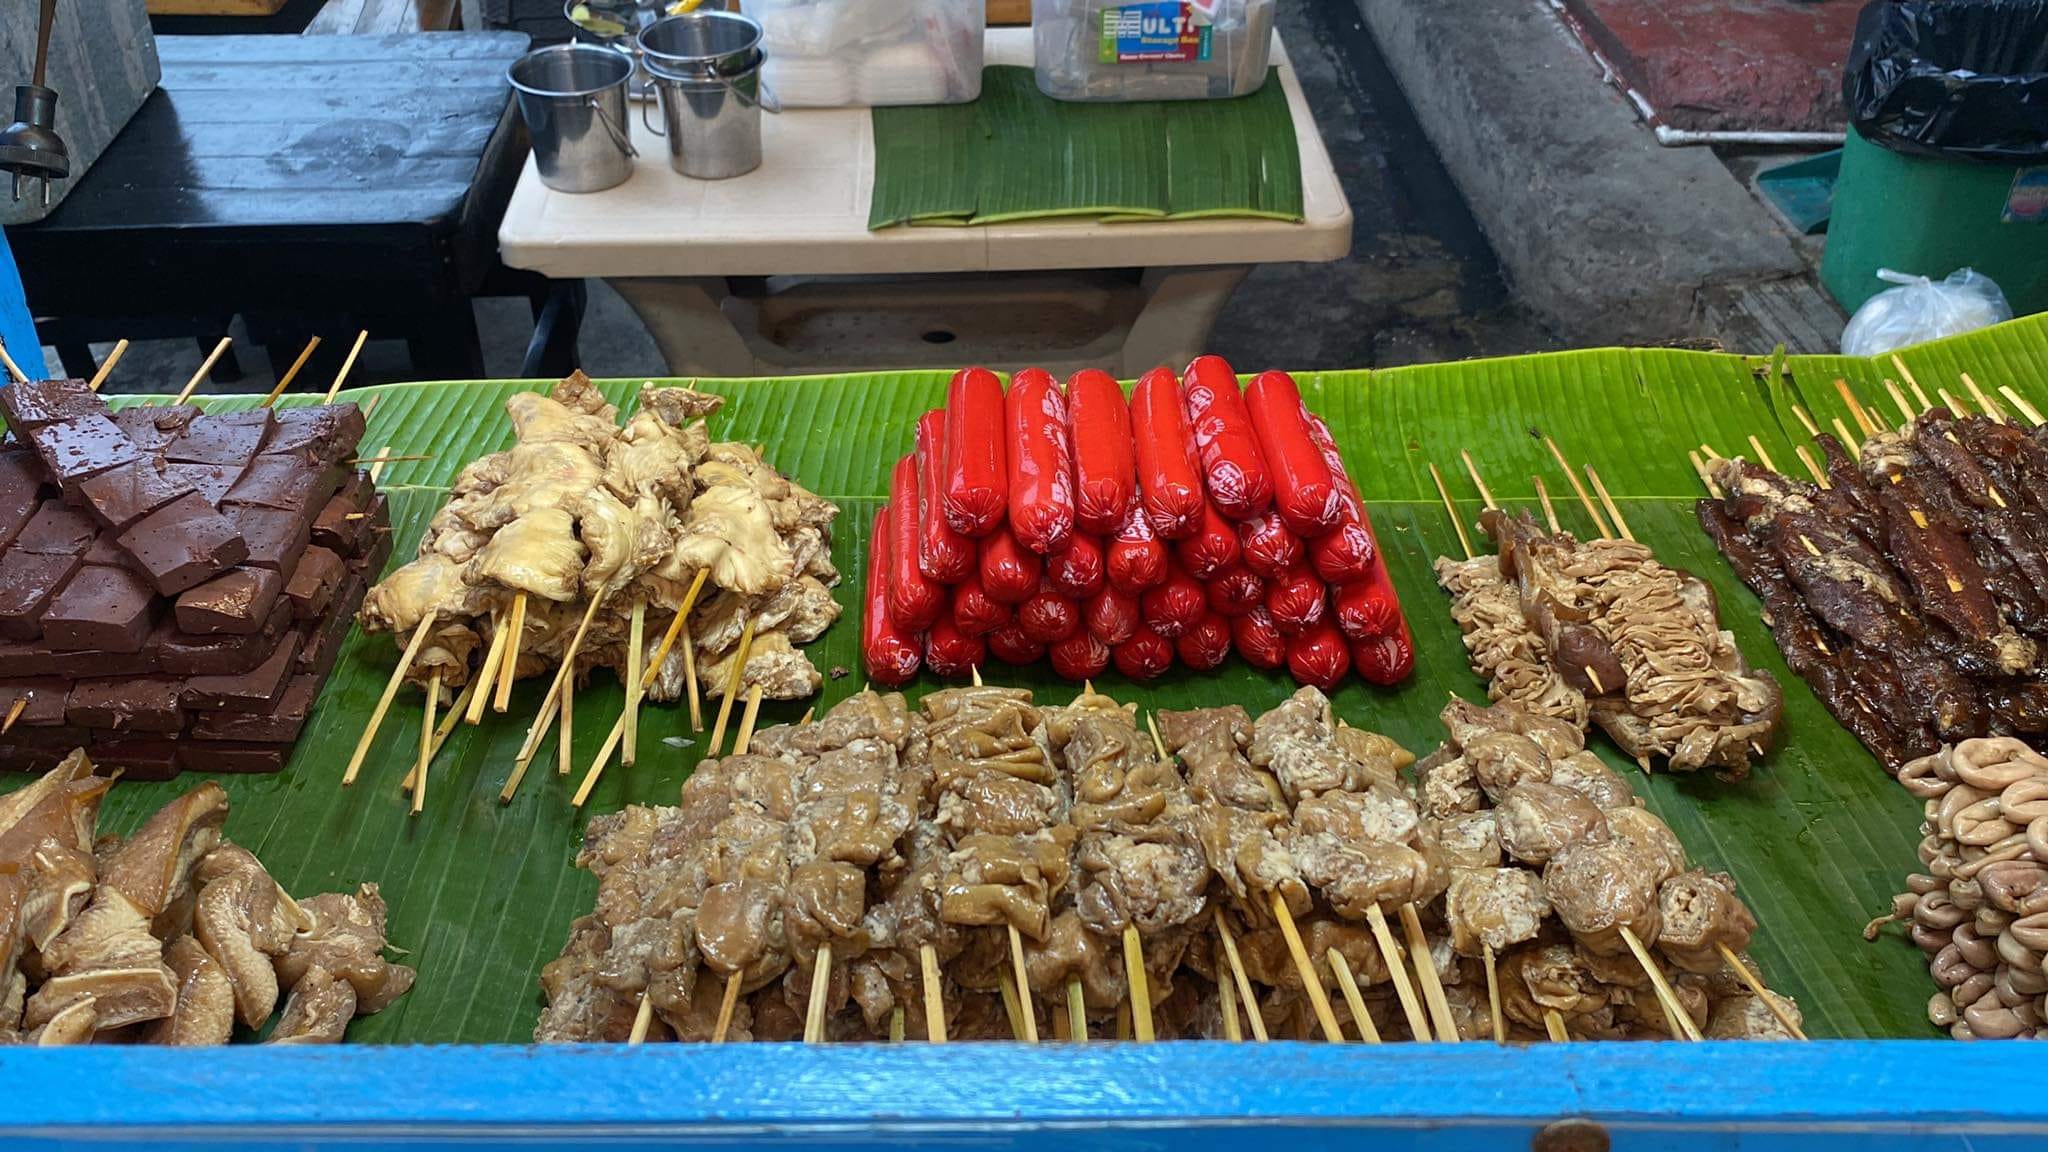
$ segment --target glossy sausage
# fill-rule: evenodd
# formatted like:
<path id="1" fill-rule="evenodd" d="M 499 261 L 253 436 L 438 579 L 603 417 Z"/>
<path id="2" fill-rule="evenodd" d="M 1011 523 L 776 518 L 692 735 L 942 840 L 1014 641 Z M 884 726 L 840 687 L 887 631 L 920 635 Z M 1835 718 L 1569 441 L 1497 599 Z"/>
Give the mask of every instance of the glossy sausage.
<path id="1" fill-rule="evenodd" d="M 1286 636 L 1281 633 L 1264 607 L 1258 607 L 1245 614 L 1231 620 L 1233 641 L 1239 656 L 1255 667 L 1268 670 L 1278 668 L 1286 662 L 1288 644 Z"/>
<path id="2" fill-rule="evenodd" d="M 920 567 L 918 554 L 920 535 L 917 519 L 917 475 L 913 456 L 906 455 L 898 459 L 893 471 L 888 511 L 889 553 L 891 557 L 889 596 L 892 618 L 907 631 L 922 632 L 936 619 L 945 601 L 944 587 L 924 574 Z"/>
<path id="3" fill-rule="evenodd" d="M 1286 373 L 1270 371 L 1256 377 L 1244 396 L 1264 459 L 1272 478 L 1275 507 L 1285 525 L 1298 536 L 1314 538 L 1334 527 L 1341 510 L 1333 478 L 1308 429 L 1307 412 L 1295 383 Z"/>
<path id="4" fill-rule="evenodd" d="M 1025 635 L 1016 625 L 1012 624 L 989 634 L 985 639 L 991 655 L 1007 664 L 1018 666 L 1034 664 L 1045 655 L 1045 646 Z"/>
<path id="5" fill-rule="evenodd" d="M 1066 410 L 1075 482 L 1074 503 L 1076 525 L 1083 531 L 1105 536 L 1115 531 L 1136 492 L 1135 448 L 1128 403 L 1118 383 L 1106 373 L 1091 368 L 1074 374 L 1067 383 Z"/>
<path id="6" fill-rule="evenodd" d="M 1228 656 L 1232 647 L 1232 632 L 1228 621 L 1212 612 L 1175 640 L 1175 650 L 1182 663 L 1195 670 L 1206 671 L 1220 666 Z"/>
<path id="7" fill-rule="evenodd" d="M 1011 531 L 1025 547 L 1043 555 L 1065 547 L 1074 529 L 1073 480 L 1065 402 L 1055 378 L 1037 368 L 1021 370 L 1013 379 L 1005 401 L 1009 490 L 1009 521 Z"/>
<path id="8" fill-rule="evenodd" d="M 1176 540 L 1196 532 L 1206 500 L 1193 457 L 1193 449 L 1176 377 L 1164 367 L 1154 369 L 1140 378 L 1131 397 L 1131 411 L 1140 498 L 1155 533 L 1162 539 Z"/>
<path id="9" fill-rule="evenodd" d="M 1360 675 L 1369 682 L 1381 686 L 1393 686 L 1405 680 L 1412 672 L 1414 664 L 1413 643 L 1405 622 L 1400 621 L 1395 631 L 1357 643 L 1353 649 L 1353 656 Z"/>
<path id="10" fill-rule="evenodd" d="M 1203 509 L 1198 530 L 1193 534 L 1175 543 L 1174 549 L 1181 566 L 1197 580 L 1206 580 L 1239 561 L 1240 545 L 1235 525 L 1224 518 L 1213 503 L 1206 503 Z"/>
<path id="11" fill-rule="evenodd" d="M 1238 524 L 1241 558 L 1255 574 L 1269 580 L 1304 561 L 1305 551 L 1300 541 L 1282 522 L 1277 512 L 1268 512 L 1264 516 Z"/>
<path id="12" fill-rule="evenodd" d="M 980 541 L 980 576 L 985 594 L 999 603 L 1017 604 L 1031 596 L 1038 588 L 1043 565 L 1041 557 L 1024 548 L 1004 526 Z"/>
<path id="13" fill-rule="evenodd" d="M 1150 629 L 1141 625 L 1130 639 L 1112 649 L 1113 662 L 1118 671 L 1130 679 L 1143 681 L 1156 678 L 1172 666 L 1174 650 L 1171 642 Z"/>
<path id="14" fill-rule="evenodd" d="M 1003 522 L 1008 506 L 1004 395 L 998 379 L 984 368 L 968 368 L 956 373 L 949 384 L 943 442 L 944 469 L 943 508 L 948 524 L 958 533 L 977 538 L 991 533 Z"/>
<path id="15" fill-rule="evenodd" d="M 1140 597 L 1140 618 L 1142 625 L 1168 639 L 1176 638 L 1199 621 L 1208 610 L 1205 590 L 1201 584 L 1176 566 L 1161 584 L 1145 591 Z"/>
<path id="16" fill-rule="evenodd" d="M 1309 543 L 1311 565 L 1324 580 L 1333 584 L 1368 578 L 1377 552 L 1377 543 L 1371 531 L 1369 518 L 1357 489 L 1348 476 L 1339 450 L 1325 423 L 1318 417 L 1311 415 L 1308 422 L 1310 434 L 1331 473 L 1342 508 L 1336 528 Z"/>
<path id="17" fill-rule="evenodd" d="M 1351 655 L 1344 638 L 1334 625 L 1324 621 L 1295 635 L 1288 646 L 1287 663 L 1289 672 L 1298 683 L 1314 686 L 1327 692 L 1339 686 L 1351 665 Z"/>
<path id="18" fill-rule="evenodd" d="M 1083 630 L 1051 646 L 1048 651 L 1053 669 L 1058 676 L 1070 681 L 1086 681 L 1102 675 L 1111 663 L 1111 648 Z"/>
<path id="19" fill-rule="evenodd" d="M 943 511 L 943 440 L 945 412 L 935 409 L 921 416 L 916 427 L 915 450 L 920 536 L 917 556 L 919 568 L 929 579 L 950 585 L 962 582 L 974 568 L 976 556 L 974 543 L 950 528 Z"/>
<path id="20" fill-rule="evenodd" d="M 1107 580 L 1112 587 L 1134 594 L 1165 580 L 1168 566 L 1167 548 L 1157 538 L 1140 500 L 1134 497 L 1107 550 L 1105 566 Z"/>
<path id="21" fill-rule="evenodd" d="M 964 581 L 955 587 L 952 594 L 951 614 L 955 628 L 964 635 L 982 636 L 1013 623 L 1014 617 L 1013 607 L 995 600 L 988 596 L 982 583 L 978 568 Z"/>
<path id="22" fill-rule="evenodd" d="M 987 649 L 982 637 L 965 635 L 955 628 L 949 614 L 942 614 L 927 633 L 925 662 L 931 673 L 946 678 L 962 678 L 970 676 L 974 670 L 987 662 Z"/>
<path id="23" fill-rule="evenodd" d="M 1242 615 L 1263 604 L 1266 590 L 1266 582 L 1240 563 L 1218 573 L 1206 583 L 1206 595 L 1211 611 L 1228 618 Z"/>
<path id="24" fill-rule="evenodd" d="M 1085 600 L 1100 591 L 1106 583 L 1106 556 L 1101 542 L 1092 536 L 1076 532 L 1066 547 L 1048 556 L 1045 565 L 1045 575 L 1061 593 L 1077 601 Z"/>
<path id="25" fill-rule="evenodd" d="M 1075 602 L 1065 597 L 1047 583 L 1042 583 L 1038 591 L 1017 606 L 1016 625 L 1025 635 L 1038 642 L 1050 645 L 1066 639 L 1081 630 L 1080 612 Z"/>
<path id="26" fill-rule="evenodd" d="M 1320 623 L 1325 615 L 1326 587 L 1305 566 L 1286 571 L 1268 587 L 1266 607 L 1275 625 L 1285 634 L 1292 635 Z"/>
<path id="27" fill-rule="evenodd" d="M 1105 645 L 1113 647 L 1126 641 L 1134 634 L 1140 622 L 1141 605 L 1137 596 L 1112 588 L 1104 589 L 1084 604 L 1083 617 L 1086 630 Z"/>
<path id="28" fill-rule="evenodd" d="M 1261 515 L 1271 507 L 1273 486 L 1234 372 L 1224 359 L 1212 355 L 1195 358 L 1183 375 L 1183 397 L 1202 475 L 1210 501 L 1230 520 L 1245 520 Z"/>
<path id="29" fill-rule="evenodd" d="M 1391 587 L 1377 584 L 1369 579 L 1334 585 L 1331 589 L 1332 616 L 1338 628 L 1349 640 L 1358 641 L 1389 633 L 1398 625 L 1400 618 L 1399 602 L 1393 598 Z"/>
<path id="30" fill-rule="evenodd" d="M 873 521 L 864 591 L 862 629 L 862 657 L 867 676 L 874 683 L 889 687 L 899 686 L 915 676 L 921 663 L 921 651 L 914 634 L 898 626 L 891 617 L 888 601 L 889 552 L 886 509 L 878 509 Z"/>

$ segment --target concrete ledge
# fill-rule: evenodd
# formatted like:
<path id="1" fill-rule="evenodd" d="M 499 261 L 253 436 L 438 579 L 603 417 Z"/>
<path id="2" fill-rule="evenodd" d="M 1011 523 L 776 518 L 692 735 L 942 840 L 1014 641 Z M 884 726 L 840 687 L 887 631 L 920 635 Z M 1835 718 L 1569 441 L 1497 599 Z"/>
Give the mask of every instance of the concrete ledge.
<path id="1" fill-rule="evenodd" d="M 1806 268 L 1776 222 L 1710 151 L 1659 146 L 1543 0 L 1354 0 L 1424 128 L 1469 203 L 1524 302 L 1571 342 L 1659 342 L 1692 333 L 1701 288 L 1800 275 Z"/>

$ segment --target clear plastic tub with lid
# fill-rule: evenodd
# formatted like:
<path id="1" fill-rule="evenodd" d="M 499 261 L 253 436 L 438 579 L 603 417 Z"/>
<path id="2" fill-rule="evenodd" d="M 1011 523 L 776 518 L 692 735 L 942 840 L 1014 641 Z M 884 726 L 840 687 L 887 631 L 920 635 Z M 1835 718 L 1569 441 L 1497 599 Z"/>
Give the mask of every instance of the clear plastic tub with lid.
<path id="1" fill-rule="evenodd" d="M 1133 101 L 1229 98 L 1254 92 L 1266 81 L 1276 0 L 1033 0 L 1033 21 L 1037 87 L 1055 99 L 1081 101 Z"/>
<path id="2" fill-rule="evenodd" d="M 984 56 L 985 0 L 741 0 L 740 10 L 764 28 L 763 83 L 785 107 L 871 106 L 962 103 L 979 97 Z"/>

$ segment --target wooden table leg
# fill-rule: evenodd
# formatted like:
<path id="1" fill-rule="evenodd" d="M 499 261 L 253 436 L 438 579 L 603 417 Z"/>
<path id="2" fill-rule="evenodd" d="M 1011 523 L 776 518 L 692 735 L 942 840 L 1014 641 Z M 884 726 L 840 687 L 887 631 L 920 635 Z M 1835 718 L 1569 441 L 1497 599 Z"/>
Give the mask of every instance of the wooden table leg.
<path id="1" fill-rule="evenodd" d="M 1142 279 L 1147 302 L 1125 336 L 1119 364 L 1105 367 L 1125 378 L 1134 377 L 1162 363 L 1178 368 L 1208 351 L 1210 332 L 1234 291 L 1251 269 L 1249 265 L 1172 267 L 1147 269 Z"/>
<path id="2" fill-rule="evenodd" d="M 613 278 L 609 282 L 640 317 L 666 361 L 669 372 L 678 376 L 742 377 L 754 375 L 761 370 L 749 346 L 720 305 L 728 294 L 722 278 Z"/>

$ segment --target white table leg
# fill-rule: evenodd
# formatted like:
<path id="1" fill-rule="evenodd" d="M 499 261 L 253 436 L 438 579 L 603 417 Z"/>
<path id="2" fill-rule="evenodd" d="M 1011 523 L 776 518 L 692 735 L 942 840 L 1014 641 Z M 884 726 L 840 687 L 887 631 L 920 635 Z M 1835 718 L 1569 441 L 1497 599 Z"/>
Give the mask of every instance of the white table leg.
<path id="1" fill-rule="evenodd" d="M 678 376 L 745 377 L 761 373 L 752 350 L 720 306 L 727 294 L 722 278 L 613 278 L 608 281 L 636 312 L 656 344 L 671 374 Z"/>
<path id="2" fill-rule="evenodd" d="M 1235 289 L 1251 269 L 1249 265 L 1151 268 L 1145 271 L 1142 281 L 1148 300 L 1125 336 L 1118 364 L 1111 369 L 1120 376 L 1129 379 L 1164 363 L 1178 371 L 1195 357 L 1207 352 L 1210 332 Z"/>

